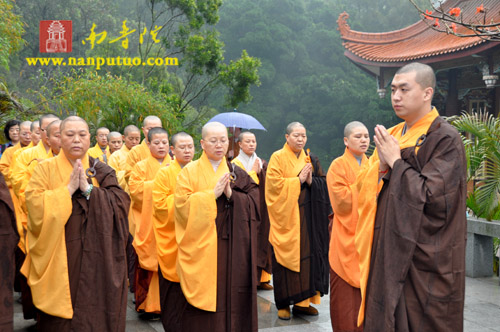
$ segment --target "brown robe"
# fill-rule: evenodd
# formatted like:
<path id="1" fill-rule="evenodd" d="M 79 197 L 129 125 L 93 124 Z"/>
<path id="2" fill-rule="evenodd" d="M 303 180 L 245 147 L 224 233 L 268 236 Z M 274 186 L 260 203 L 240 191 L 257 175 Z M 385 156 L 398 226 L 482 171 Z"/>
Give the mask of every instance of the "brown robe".
<path id="1" fill-rule="evenodd" d="M 197 308 L 188 303 L 182 293 L 179 283 L 169 281 L 160 276 L 160 292 L 162 311 L 167 310 L 168 314 L 162 314 L 162 322 L 164 327 L 170 327 L 165 331 L 187 332 L 194 331 L 240 332 L 249 331 L 256 332 L 258 328 L 257 313 L 257 299 L 256 288 L 259 281 L 256 274 L 257 254 L 257 234 L 259 221 L 258 217 L 259 193 L 257 185 L 244 170 L 227 162 L 229 169 L 234 169 L 237 179 L 231 184 L 232 195 L 229 201 L 223 193 L 217 200 L 217 215 L 216 219 L 217 239 L 217 289 L 216 312 L 205 311 Z"/>
<path id="2" fill-rule="evenodd" d="M 19 241 L 19 236 L 17 230 L 14 208 L 11 196 L 3 175 L 0 172 L 0 254 L 0 327 L 0 331 L 13 331 L 13 290 L 15 267 L 15 250 Z"/>
<path id="3" fill-rule="evenodd" d="M 313 165 L 313 174 L 311 187 L 305 181 L 301 186 L 301 191 L 298 202 L 300 213 L 300 272 L 295 272 L 286 268 L 277 262 L 273 253 L 273 281 L 275 302 L 278 309 L 286 308 L 290 305 L 300 302 L 314 296 L 319 292 L 321 296 L 328 294 L 329 282 L 329 264 L 328 260 L 329 240 L 329 216 L 331 210 L 325 174 L 316 156 L 311 155 L 311 161 Z"/>
<path id="4" fill-rule="evenodd" d="M 260 225 L 258 230 L 257 259 L 257 275 L 261 276 L 263 270 L 272 275 L 272 246 L 269 241 L 270 222 L 265 199 L 265 182 L 268 163 L 262 159 L 262 167 L 261 171 L 258 175 L 259 181 L 260 207 L 259 211 L 260 217 Z"/>
<path id="5" fill-rule="evenodd" d="M 126 246 L 128 235 L 128 212 L 131 200 L 118 184 L 114 170 L 102 162 L 98 162 L 95 166 L 97 181 L 100 187 L 94 187 L 88 202 L 78 189 L 72 197 L 72 213 L 65 227 L 65 232 L 71 299 L 74 311 L 73 319 L 69 320 L 41 313 L 38 322 L 38 331 L 125 331 L 127 295 Z M 94 166 L 94 159 L 89 156 L 89 164 Z"/>
<path id="6" fill-rule="evenodd" d="M 364 331 L 397 331 L 423 331 L 458 332 L 463 330 L 463 317 L 465 286 L 466 203 L 466 160 L 462 141 L 457 131 L 438 116 L 431 125 L 416 156 L 413 147 L 401 150 L 402 158 L 394 163 L 392 170 L 383 177 L 384 184 L 378 198 L 370 271 L 368 282 Z"/>

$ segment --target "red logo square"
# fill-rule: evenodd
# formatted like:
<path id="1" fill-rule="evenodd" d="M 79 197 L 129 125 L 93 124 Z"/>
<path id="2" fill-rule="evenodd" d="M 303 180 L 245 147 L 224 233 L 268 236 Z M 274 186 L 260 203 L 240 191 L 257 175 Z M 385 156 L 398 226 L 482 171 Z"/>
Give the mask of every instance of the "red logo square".
<path id="1" fill-rule="evenodd" d="M 72 20 L 47 20 L 45 21 L 40 21 L 39 28 L 39 49 L 40 53 L 68 53 L 72 51 Z"/>

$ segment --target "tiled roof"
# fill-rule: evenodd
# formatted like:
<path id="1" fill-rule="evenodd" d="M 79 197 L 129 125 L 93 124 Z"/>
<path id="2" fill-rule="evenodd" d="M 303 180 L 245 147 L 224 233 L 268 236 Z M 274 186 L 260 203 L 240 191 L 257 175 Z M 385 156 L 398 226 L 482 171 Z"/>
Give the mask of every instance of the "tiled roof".
<path id="1" fill-rule="evenodd" d="M 434 30 L 428 25 L 434 22 L 427 19 L 427 23 L 422 20 L 410 26 L 400 30 L 380 33 L 368 33 L 351 30 L 347 22 L 348 15 L 345 11 L 339 17 L 337 21 L 344 47 L 347 51 L 355 56 L 350 58 L 357 62 L 356 58 L 360 58 L 371 63 L 383 63 L 404 62 L 450 54 L 472 49 L 478 46 L 491 46 L 482 44 L 491 44 L 492 47 L 500 44 L 478 37 L 460 37 Z M 447 14 L 450 8 L 458 7 L 462 9 L 463 22 L 482 21 L 484 14 L 476 14 L 476 8 L 483 4 L 487 12 L 486 22 L 500 22 L 500 0 L 449 0 L 443 6 Z M 465 33 L 470 30 L 457 24 L 457 33 Z M 490 47 L 480 47 L 481 50 Z"/>

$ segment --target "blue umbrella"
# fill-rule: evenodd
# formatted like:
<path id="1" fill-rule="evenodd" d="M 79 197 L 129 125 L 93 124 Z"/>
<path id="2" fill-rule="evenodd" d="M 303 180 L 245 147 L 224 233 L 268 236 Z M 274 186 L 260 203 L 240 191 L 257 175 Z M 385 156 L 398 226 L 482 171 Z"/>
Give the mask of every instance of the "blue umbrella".
<path id="1" fill-rule="evenodd" d="M 252 116 L 250 115 L 234 111 L 232 112 L 227 112 L 218 114 L 209 120 L 208 122 L 219 122 L 225 125 L 226 127 L 231 128 L 257 129 L 267 131 L 260 122 Z"/>

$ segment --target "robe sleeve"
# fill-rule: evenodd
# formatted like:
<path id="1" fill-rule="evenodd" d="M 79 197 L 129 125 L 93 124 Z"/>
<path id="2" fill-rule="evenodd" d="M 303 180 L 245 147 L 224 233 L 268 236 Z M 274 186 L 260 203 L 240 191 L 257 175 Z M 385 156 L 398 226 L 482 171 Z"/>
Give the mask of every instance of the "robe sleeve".
<path id="1" fill-rule="evenodd" d="M 129 184 L 130 195 L 132 200 L 134 209 L 142 210 L 142 206 L 144 194 L 144 190 L 146 173 L 143 167 L 147 167 L 144 165 L 136 164 L 133 168 L 132 172 L 130 173 Z"/>
<path id="2" fill-rule="evenodd" d="M 355 184 L 351 181 L 349 181 L 348 174 L 349 170 L 347 168 L 348 164 L 336 159 L 332 163 L 328 171 L 327 178 L 328 187 L 330 200 L 334 214 L 334 215 L 338 217 L 339 222 L 347 228 L 352 229 L 352 221 L 353 193 L 355 193 Z"/>
<path id="3" fill-rule="evenodd" d="M 157 174 L 153 187 L 154 228 L 155 235 L 157 246 L 158 258 L 163 276 L 170 281 L 179 282 L 179 278 L 176 271 L 177 245 L 175 241 L 174 203 L 174 192 L 171 184 L 176 182 L 170 179 L 171 173 L 167 171 L 169 168 L 162 168 Z"/>
<path id="4" fill-rule="evenodd" d="M 33 296 L 33 301 L 36 307 L 48 314 L 68 319 L 72 318 L 73 314 L 68 276 L 67 257 L 65 239 L 65 225 L 72 212 L 72 200 L 67 186 L 63 183 L 53 183 L 50 174 L 50 169 L 44 165 L 38 165 L 35 169 L 30 181 L 26 189 L 26 203 L 28 211 L 28 230 L 27 237 L 28 251 L 31 258 L 28 264 L 23 265 L 23 272 L 27 277 Z"/>
<path id="5" fill-rule="evenodd" d="M 182 170 L 178 177 L 174 200 L 175 208 L 175 225 L 176 239 L 178 247 L 177 272 L 179 276 L 183 293 L 190 304 L 200 309 L 215 312 L 216 308 L 217 288 L 217 236 L 215 220 L 217 216 L 216 200 L 213 188 L 197 191 L 192 183 L 204 175 L 193 166 Z"/>
<path id="6" fill-rule="evenodd" d="M 278 263 L 291 270 L 296 272 L 300 272 L 300 215 L 298 201 L 301 190 L 301 184 L 298 176 L 286 177 L 283 173 L 282 161 L 279 156 L 275 152 L 272 156 L 268 165 L 266 180 L 265 197 L 268 208 L 270 223 L 270 230 L 269 241 L 273 246 Z"/>

